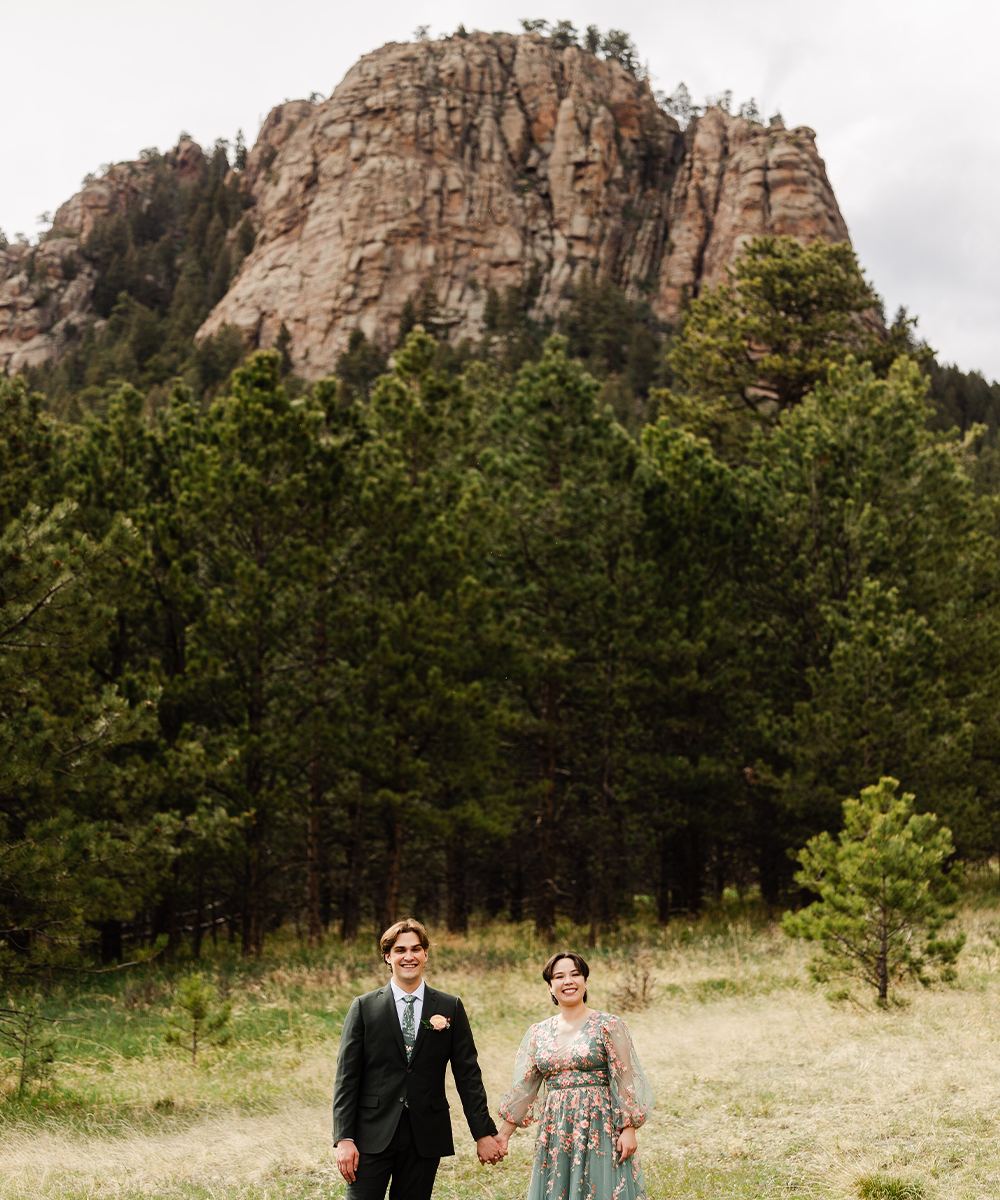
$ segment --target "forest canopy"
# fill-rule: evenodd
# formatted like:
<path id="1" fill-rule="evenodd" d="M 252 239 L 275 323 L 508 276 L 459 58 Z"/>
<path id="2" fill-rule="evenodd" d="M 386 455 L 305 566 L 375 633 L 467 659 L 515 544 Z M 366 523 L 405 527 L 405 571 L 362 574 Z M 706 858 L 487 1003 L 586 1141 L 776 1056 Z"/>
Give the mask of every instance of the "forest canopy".
<path id="1" fill-rule="evenodd" d="M 135 222 L 96 227 L 85 249 L 99 264 L 105 324 L 64 361 L 0 386 L 0 970 L 17 974 L 97 957 L 109 962 L 164 937 L 172 953 L 221 935 L 257 955 L 269 931 L 290 923 L 315 942 L 332 926 L 346 939 L 407 912 L 463 930 L 473 914 L 533 921 L 545 937 L 565 915 L 599 933 L 650 896 L 662 921 L 732 887 L 776 905 L 794 886 L 794 851 L 840 823 L 843 801 L 890 775 L 952 829 L 958 855 L 983 858 L 1000 846 L 1000 799 L 996 784 L 999 615 L 994 451 L 998 386 L 937 364 L 904 311 L 889 324 L 849 247 L 756 239 L 724 285 L 693 299 L 673 330 L 606 279 L 583 274 L 556 329 L 532 319 L 532 283 L 488 296 L 482 340 L 450 345 L 429 284 L 407 306 L 394 348 L 353 336 L 332 377 L 306 385 L 280 347 L 250 354 L 226 331 L 196 349 L 191 336 L 234 261 L 223 254 L 244 219 L 218 149 L 194 191 Z M 160 251 L 165 239 L 182 239 L 181 262 Z"/>

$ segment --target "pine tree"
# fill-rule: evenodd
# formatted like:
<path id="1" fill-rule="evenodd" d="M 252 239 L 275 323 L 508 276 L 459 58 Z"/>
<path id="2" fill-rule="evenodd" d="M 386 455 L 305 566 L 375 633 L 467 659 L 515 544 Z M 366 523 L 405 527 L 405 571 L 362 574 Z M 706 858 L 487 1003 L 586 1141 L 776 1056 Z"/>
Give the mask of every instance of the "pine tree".
<path id="1" fill-rule="evenodd" d="M 673 911 L 698 911 L 709 882 L 708 862 L 716 862 L 713 890 L 721 893 L 720 877 L 740 861 L 754 860 L 764 898 L 773 901 L 777 891 L 766 841 L 761 845 L 754 797 L 742 769 L 741 741 L 754 716 L 747 704 L 747 665 L 739 651 L 746 613 L 734 567 L 746 552 L 745 519 L 737 474 L 717 459 L 704 441 L 672 428 L 665 418 L 646 430 L 634 488 L 641 515 L 627 607 L 630 616 L 622 643 L 622 692 L 627 732 L 622 749 L 621 776 L 631 804 L 637 808 L 648 837 L 632 851 L 656 881 L 659 918 L 665 922 Z"/>
<path id="2" fill-rule="evenodd" d="M 377 344 L 368 340 L 360 328 L 351 331 L 347 349 L 338 356 L 335 373 L 343 385 L 343 400 L 347 402 L 357 399 L 366 399 L 375 380 L 387 370 L 387 359 Z M 400 329 L 404 326 L 401 320 Z"/>
<path id="3" fill-rule="evenodd" d="M 167 1044 L 176 1046 L 191 1054 L 192 1064 L 197 1064 L 198 1051 L 206 1045 L 220 1046 L 227 1043 L 232 1033 L 226 1029 L 233 1009 L 230 1001 L 217 1007 L 217 989 L 198 971 L 184 978 L 177 989 L 174 1001 L 175 1014 L 168 1021 L 169 1027 L 165 1035 Z"/>
<path id="4" fill-rule="evenodd" d="M 58 1045 L 57 1019 L 43 1017 L 38 1011 L 37 998 L 34 1002 L 22 1003 L 0 1008 L 0 1045 L 5 1045 L 12 1053 L 14 1069 L 17 1079 L 17 1098 L 22 1097 L 28 1084 L 35 1080 L 43 1080 L 51 1073 Z"/>
<path id="5" fill-rule="evenodd" d="M 838 974 L 857 977 L 877 990 L 879 1003 L 886 1004 L 891 984 L 911 973 L 924 982 L 927 969 L 939 966 L 945 979 L 954 978 L 953 964 L 966 940 L 964 933 L 950 940 L 938 937 L 943 924 L 955 914 L 946 909 L 957 897 L 957 888 L 944 869 L 953 848 L 949 829 L 939 826 L 935 814 L 913 814 L 913 794 L 896 795 L 899 781 L 886 777 L 861 792 L 861 798 L 844 801 L 844 828 L 836 842 L 827 832 L 811 839 L 799 855 L 801 866 L 795 881 L 822 897 L 797 914 L 787 913 L 782 926 L 787 934 L 819 943 L 810 968 L 820 982 Z"/>
<path id="6" fill-rule="evenodd" d="M 867 367 L 850 363 L 753 445 L 760 465 L 744 472 L 745 502 L 754 532 L 740 571 L 751 620 L 744 646 L 753 669 L 760 711 L 758 752 L 769 764 L 761 779 L 786 811 L 791 839 L 836 826 L 841 798 L 891 770 L 957 824 L 964 841 L 982 815 L 974 790 L 973 712 L 981 729 L 999 681 L 986 648 L 997 640 L 993 598 L 997 595 L 987 515 L 976 503 L 959 442 L 927 430 L 926 384 L 915 365 L 902 360 L 883 382 Z M 958 815 L 980 811 L 971 821 Z"/>
<path id="7" fill-rule="evenodd" d="M 365 635 L 355 662 L 361 680 L 362 734 L 357 765 L 374 796 L 374 812 L 386 832 L 385 884 L 376 909 L 385 921 L 397 919 L 403 888 L 404 845 L 407 839 L 433 831 L 456 847 L 490 820 L 481 803 L 493 752 L 494 732 L 483 681 L 489 653 L 486 598 L 476 576 L 483 523 L 483 497 L 475 462 L 483 417 L 468 387 L 433 370 L 438 344 L 426 333 L 414 331 L 396 354 L 393 373 L 378 380 L 372 395 L 359 469 L 362 488 L 358 502 L 366 523 L 362 554 L 367 602 L 363 616 Z"/>
<path id="8" fill-rule="evenodd" d="M 491 467 L 498 521 L 493 579 L 505 614 L 513 702 L 517 705 L 517 758 L 512 764 L 517 790 L 529 800 L 524 824 L 534 824 L 537 853 L 535 919 L 540 935 L 553 937 L 564 834 L 572 828 L 576 854 L 582 854 L 585 876 L 594 880 L 594 903 L 606 906 L 607 868 L 604 859 L 617 806 L 612 768 L 617 731 L 615 685 L 621 578 L 628 574 L 631 509 L 630 479 L 635 465 L 635 448 L 608 411 L 596 411 L 597 382 L 566 356 L 564 339 L 550 339 L 540 363 L 524 366 L 512 394 L 501 404 L 494 423 L 498 444 Z M 581 889 L 586 914 L 591 909 L 589 889 Z"/>
<path id="9" fill-rule="evenodd" d="M 886 337 L 877 320 L 878 298 L 864 277 L 849 243 L 828 244 L 819 240 L 806 247 L 791 238 L 758 237 L 749 242 L 734 268 L 728 269 L 728 280 L 691 301 L 668 357 L 675 379 L 671 390 L 658 393 L 659 403 L 676 419 L 699 434 L 710 437 L 725 454 L 739 457 L 752 429 L 772 426 L 779 414 L 801 402 L 804 396 L 825 379 L 831 366 L 842 364 L 849 355 L 875 364 L 883 374 L 906 347 Z"/>
<path id="10" fill-rule="evenodd" d="M 280 355 L 261 351 L 234 374 L 231 395 L 216 401 L 204 420 L 201 437 L 184 460 L 179 508 L 183 522 L 193 533 L 199 573 L 204 581 L 205 603 L 187 632 L 187 664 L 184 687 L 193 722 L 220 765 L 210 778 L 213 790 L 224 799 L 227 812 L 244 820 L 243 951 L 260 955 L 267 923 L 271 843 L 283 827 L 292 790 L 285 774 L 297 729 L 289 714 L 300 711 L 302 678 L 294 668 L 296 648 L 308 634 L 309 606 L 302 605 L 302 564 L 318 500 L 310 488 L 309 464 L 323 415 L 316 404 L 290 401 L 280 383 Z"/>

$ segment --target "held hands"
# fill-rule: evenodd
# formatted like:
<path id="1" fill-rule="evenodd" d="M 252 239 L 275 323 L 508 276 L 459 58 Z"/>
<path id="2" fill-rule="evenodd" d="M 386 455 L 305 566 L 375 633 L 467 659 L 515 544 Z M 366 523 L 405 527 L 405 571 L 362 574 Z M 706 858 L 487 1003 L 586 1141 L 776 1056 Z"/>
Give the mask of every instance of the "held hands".
<path id="1" fill-rule="evenodd" d="M 480 1162 L 498 1162 L 508 1155 L 509 1147 L 509 1139 L 516 1126 L 506 1120 L 501 1120 L 498 1133 L 493 1138 L 482 1139 L 476 1144 L 481 1147 L 483 1142 L 492 1141 L 496 1147 L 498 1157 L 493 1159 L 485 1158 L 480 1148 Z"/>
<path id="2" fill-rule="evenodd" d="M 500 1139 L 490 1134 L 477 1140 L 477 1150 L 480 1164 L 496 1164 L 506 1156 L 507 1150 L 505 1140 L 502 1145 Z"/>
<path id="3" fill-rule="evenodd" d="M 354 1183 L 359 1160 L 359 1152 L 354 1142 L 350 1140 L 340 1140 L 335 1149 L 337 1167 L 344 1179 L 350 1183 Z"/>
<path id="4" fill-rule="evenodd" d="M 354 1183 L 359 1160 L 359 1153 L 354 1142 L 349 1140 L 340 1140 L 335 1149 L 337 1166 L 343 1178 L 350 1183 Z M 507 1155 L 507 1139 L 489 1135 L 477 1140 L 477 1150 L 480 1162 L 484 1164 L 496 1164 Z"/>
<path id="5" fill-rule="evenodd" d="M 630 1158 L 637 1150 L 637 1139 L 635 1129 L 631 1127 L 625 1127 L 619 1134 L 616 1139 L 616 1146 L 618 1154 L 619 1164 Z"/>

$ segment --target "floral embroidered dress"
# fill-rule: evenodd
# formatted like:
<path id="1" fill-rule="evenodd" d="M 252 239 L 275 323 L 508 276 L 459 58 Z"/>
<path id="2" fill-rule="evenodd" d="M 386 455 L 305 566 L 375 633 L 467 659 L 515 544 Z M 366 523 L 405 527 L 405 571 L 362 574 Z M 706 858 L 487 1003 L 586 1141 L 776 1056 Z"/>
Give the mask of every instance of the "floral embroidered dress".
<path id="1" fill-rule="evenodd" d="M 527 1200 L 646 1200 L 646 1190 L 637 1154 L 620 1164 L 614 1139 L 624 1126 L 641 1127 L 654 1105 L 652 1091 L 641 1070 L 626 1024 L 612 1014 L 594 1011 L 569 1042 L 559 1042 L 555 1017 L 530 1027 L 517 1053 L 513 1087 L 505 1094 L 499 1109 L 500 1117 L 521 1128 L 539 1120 L 532 1175 Z"/>

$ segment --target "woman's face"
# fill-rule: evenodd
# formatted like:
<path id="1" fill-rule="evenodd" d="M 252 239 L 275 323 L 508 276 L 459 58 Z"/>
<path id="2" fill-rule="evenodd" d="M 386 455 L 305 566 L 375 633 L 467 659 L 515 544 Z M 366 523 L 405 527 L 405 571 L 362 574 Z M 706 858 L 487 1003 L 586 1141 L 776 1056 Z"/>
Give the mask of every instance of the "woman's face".
<path id="1" fill-rule="evenodd" d="M 550 984 L 550 992 L 562 1007 L 573 1008 L 583 1004 L 586 987 L 586 981 L 582 973 L 571 958 L 562 958 L 555 963 Z"/>

